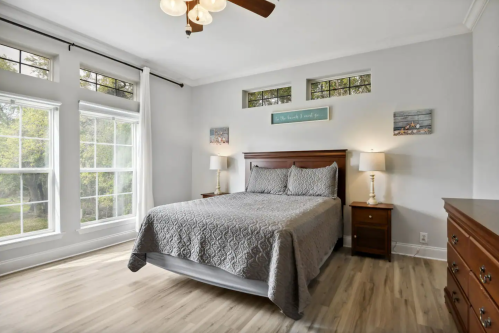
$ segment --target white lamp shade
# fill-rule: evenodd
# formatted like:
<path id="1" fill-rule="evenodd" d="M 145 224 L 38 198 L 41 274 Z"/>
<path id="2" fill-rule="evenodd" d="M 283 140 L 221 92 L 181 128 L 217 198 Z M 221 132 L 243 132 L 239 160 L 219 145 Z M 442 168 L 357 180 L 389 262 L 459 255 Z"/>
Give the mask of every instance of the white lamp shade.
<path id="1" fill-rule="evenodd" d="M 227 0 L 200 0 L 200 4 L 206 9 L 209 11 L 213 12 L 217 12 L 221 11 L 225 8 L 227 4 Z"/>
<path id="2" fill-rule="evenodd" d="M 225 156 L 211 156 L 210 159 L 210 169 L 213 170 L 226 170 L 227 168 L 227 157 Z"/>
<path id="3" fill-rule="evenodd" d="M 197 24 L 202 25 L 207 25 L 211 23 L 213 19 L 210 13 L 205 8 L 198 4 L 195 7 L 189 11 L 188 16 L 191 21 Z"/>
<path id="4" fill-rule="evenodd" d="M 180 16 L 186 13 L 187 9 L 187 6 L 184 1 L 180 0 L 161 0 L 160 4 L 160 8 L 167 14 L 173 16 Z"/>
<path id="5" fill-rule="evenodd" d="M 373 152 L 369 153 L 360 153 L 359 171 L 384 171 L 385 169 L 385 154 L 383 153 L 376 153 Z"/>

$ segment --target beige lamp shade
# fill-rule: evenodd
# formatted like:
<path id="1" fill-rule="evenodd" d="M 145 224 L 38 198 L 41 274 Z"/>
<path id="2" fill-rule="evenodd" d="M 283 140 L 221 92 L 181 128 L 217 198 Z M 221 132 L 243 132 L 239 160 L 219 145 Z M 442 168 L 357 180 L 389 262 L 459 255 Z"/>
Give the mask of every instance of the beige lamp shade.
<path id="1" fill-rule="evenodd" d="M 227 168 L 227 157 L 225 156 L 211 156 L 210 159 L 210 170 L 226 170 Z"/>
<path id="2" fill-rule="evenodd" d="M 359 171 L 384 171 L 385 169 L 385 154 L 380 152 L 369 152 L 367 153 L 360 153 Z"/>

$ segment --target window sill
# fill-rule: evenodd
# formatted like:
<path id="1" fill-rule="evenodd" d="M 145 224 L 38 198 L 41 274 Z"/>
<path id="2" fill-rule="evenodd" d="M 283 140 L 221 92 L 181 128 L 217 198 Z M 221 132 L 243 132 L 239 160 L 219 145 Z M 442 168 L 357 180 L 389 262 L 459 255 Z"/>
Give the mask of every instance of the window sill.
<path id="1" fill-rule="evenodd" d="M 50 232 L 52 233 L 41 234 L 29 237 L 19 238 L 3 242 L 0 243 L 0 251 L 10 250 L 21 247 L 28 246 L 40 243 L 51 241 L 62 238 L 65 233 L 57 232 Z"/>
<path id="2" fill-rule="evenodd" d="M 80 234 L 85 234 L 102 230 L 110 228 L 120 227 L 122 226 L 135 224 L 136 220 L 136 216 L 131 218 L 127 218 L 127 219 L 112 221 L 103 223 L 98 223 L 87 226 L 85 226 L 76 230 Z"/>

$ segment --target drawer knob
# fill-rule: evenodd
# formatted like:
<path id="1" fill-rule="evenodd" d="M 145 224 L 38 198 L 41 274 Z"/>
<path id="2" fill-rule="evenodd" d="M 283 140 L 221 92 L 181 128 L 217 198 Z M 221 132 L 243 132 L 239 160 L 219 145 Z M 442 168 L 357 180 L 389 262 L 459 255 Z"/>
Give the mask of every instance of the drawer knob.
<path id="1" fill-rule="evenodd" d="M 372 215 L 369 215 L 369 218 L 372 219 Z"/>
<path id="2" fill-rule="evenodd" d="M 459 298 L 457 297 L 457 293 L 453 291 L 452 294 L 452 299 L 454 303 L 458 303 L 459 302 Z"/>
<path id="3" fill-rule="evenodd" d="M 354 235 L 354 238 L 357 238 L 357 235 Z"/>
<path id="4" fill-rule="evenodd" d="M 479 309 L 480 315 L 480 320 L 483 326 L 483 327 L 487 328 L 491 326 L 491 321 L 490 317 L 484 320 L 483 318 L 482 320 L 482 315 L 485 314 L 485 310 L 483 307 Z"/>
<path id="5" fill-rule="evenodd" d="M 454 245 L 458 243 L 458 237 L 457 236 L 453 234 L 452 237 L 452 241 Z"/>
<path id="6" fill-rule="evenodd" d="M 484 283 L 484 284 L 491 281 L 491 274 L 485 274 L 486 269 L 484 265 L 482 265 L 479 270 L 480 270 L 479 276 L 482 283 Z M 483 272 L 483 277 L 482 275 Z"/>
<path id="7" fill-rule="evenodd" d="M 458 273 L 459 269 L 455 261 L 454 263 L 453 261 L 452 265 L 451 270 L 454 274 Z"/>

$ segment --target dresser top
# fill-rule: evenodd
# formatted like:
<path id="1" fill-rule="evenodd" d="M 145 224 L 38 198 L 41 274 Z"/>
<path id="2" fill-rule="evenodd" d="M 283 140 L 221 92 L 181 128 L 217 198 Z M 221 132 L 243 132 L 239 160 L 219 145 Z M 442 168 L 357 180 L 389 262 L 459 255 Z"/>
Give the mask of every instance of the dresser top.
<path id="1" fill-rule="evenodd" d="M 391 210 L 395 207 L 391 204 L 384 203 L 380 203 L 375 205 L 370 205 L 365 202 L 351 202 L 350 207 L 368 208 L 377 209 L 387 209 Z"/>
<path id="2" fill-rule="evenodd" d="M 444 201 L 472 219 L 497 235 L 499 235 L 499 200 L 470 199 L 443 198 Z"/>

